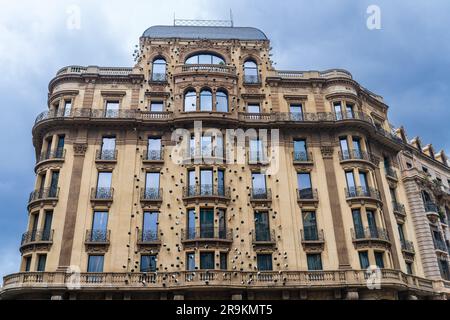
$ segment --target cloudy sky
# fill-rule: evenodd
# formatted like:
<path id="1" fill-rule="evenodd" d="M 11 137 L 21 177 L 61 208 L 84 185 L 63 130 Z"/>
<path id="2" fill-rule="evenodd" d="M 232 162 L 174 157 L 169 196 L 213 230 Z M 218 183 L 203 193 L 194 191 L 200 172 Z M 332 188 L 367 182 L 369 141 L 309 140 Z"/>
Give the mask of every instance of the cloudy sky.
<path id="1" fill-rule="evenodd" d="M 74 64 L 112 66 L 131 66 L 133 48 L 142 32 L 151 25 L 173 23 L 173 17 L 193 19 L 227 19 L 231 8 L 236 26 L 254 26 L 263 30 L 272 41 L 275 62 L 278 69 L 310 70 L 322 70 L 330 68 L 343 68 L 349 70 L 362 85 L 383 96 L 390 107 L 389 118 L 395 126 L 404 125 L 410 138 L 420 135 L 423 143 L 432 142 L 436 150 L 444 149 L 450 155 L 450 18 L 450 1 L 443 0 L 423 1 L 336 0 L 308 1 L 291 0 L 287 1 L 233 1 L 121 1 L 43 1 L 16 1 L 0 0 L 0 89 L 2 113 L 0 117 L 0 143 L 4 146 L 0 153 L 0 198 L 2 205 L 0 213 L 0 275 L 18 271 L 20 258 L 18 248 L 21 233 L 25 231 L 27 218 L 26 202 L 34 183 L 33 165 L 35 161 L 31 138 L 31 130 L 35 116 L 46 108 L 47 84 L 61 66 Z M 369 30 L 366 23 L 368 5 L 378 5 L 381 11 L 381 29 Z M 80 12 L 80 28 L 70 28 L 71 16 Z"/>

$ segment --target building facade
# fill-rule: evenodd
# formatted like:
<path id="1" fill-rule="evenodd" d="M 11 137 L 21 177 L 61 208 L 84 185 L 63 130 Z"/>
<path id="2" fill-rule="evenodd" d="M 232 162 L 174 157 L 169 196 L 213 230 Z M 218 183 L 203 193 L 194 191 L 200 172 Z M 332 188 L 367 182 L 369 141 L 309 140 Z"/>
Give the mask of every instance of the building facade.
<path id="1" fill-rule="evenodd" d="M 388 107 L 381 97 L 363 88 L 346 70 L 308 71 L 277 71 L 272 65 L 269 40 L 259 29 L 238 27 L 153 26 L 142 33 L 133 68 L 69 66 L 59 70 L 49 84 L 48 109 L 38 116 L 32 130 L 36 157 L 36 184 L 28 203 L 29 224 L 21 243 L 22 262 L 20 272 L 5 277 L 0 297 L 7 299 L 37 298 L 60 299 L 424 299 L 445 298 L 450 295 L 450 279 L 448 275 L 448 228 L 438 209 L 447 210 L 450 172 L 445 154 L 434 155 L 431 149 L 423 151 L 407 141 L 404 131 L 393 132 L 387 118 Z M 420 164 L 438 173 L 443 187 L 436 188 L 417 168 Z"/>

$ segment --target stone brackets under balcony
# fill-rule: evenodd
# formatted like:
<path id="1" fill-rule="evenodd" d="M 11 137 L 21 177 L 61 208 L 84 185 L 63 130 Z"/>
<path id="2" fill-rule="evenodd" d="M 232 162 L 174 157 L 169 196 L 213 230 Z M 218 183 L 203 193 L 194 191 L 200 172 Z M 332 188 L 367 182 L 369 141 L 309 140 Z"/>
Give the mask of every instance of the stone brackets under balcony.
<path id="1" fill-rule="evenodd" d="M 251 203 L 253 207 L 260 206 L 266 206 L 270 207 L 272 202 L 272 196 L 271 189 L 269 188 L 250 188 L 249 192 L 250 202 Z"/>
<path id="2" fill-rule="evenodd" d="M 110 230 L 102 229 L 95 229 L 91 230 L 87 230 L 86 233 L 85 240 L 85 244 L 86 252 L 92 253 L 101 252 L 107 252 L 110 244 Z"/>
<path id="3" fill-rule="evenodd" d="M 32 251 L 48 251 L 52 245 L 53 241 L 53 236 L 54 230 L 33 230 L 31 231 L 25 232 L 22 236 L 20 250 L 22 254 Z"/>
<path id="4" fill-rule="evenodd" d="M 158 231 L 152 230 L 145 230 L 137 229 L 137 242 L 136 240 L 137 247 L 140 252 L 147 253 L 156 253 L 159 249 L 161 245 L 161 241 L 159 236 Z"/>
<path id="5" fill-rule="evenodd" d="M 37 172 L 37 168 L 41 166 L 42 165 L 49 163 L 60 163 L 64 162 L 66 150 L 62 148 L 58 148 L 55 150 L 53 150 L 49 152 L 45 152 L 41 154 L 38 158 L 36 162 L 35 168 L 35 172 Z"/>
<path id="6" fill-rule="evenodd" d="M 363 248 L 379 248 L 386 249 L 390 248 L 391 244 L 387 231 L 387 230 L 380 228 L 367 228 L 358 230 L 351 229 L 352 240 L 356 249 Z"/>
<path id="7" fill-rule="evenodd" d="M 312 253 L 319 253 L 323 251 L 325 243 L 323 230 L 319 230 L 313 229 L 315 230 L 303 229 L 305 230 L 300 230 L 301 236 L 301 243 L 303 248 L 305 252 Z"/>
<path id="8" fill-rule="evenodd" d="M 438 207 L 435 203 L 431 202 L 426 202 L 428 203 L 424 203 L 424 206 L 425 212 L 430 222 L 435 223 L 440 219 L 440 216 Z"/>
<path id="9" fill-rule="evenodd" d="M 193 202 L 197 204 L 201 202 L 212 202 L 216 204 L 221 203 L 228 204 L 231 199 L 231 192 L 229 187 L 224 187 L 213 185 L 197 185 L 193 186 L 183 187 L 183 201 L 185 204 Z"/>
<path id="10" fill-rule="evenodd" d="M 305 166 L 310 166 L 314 165 L 312 152 L 296 151 L 294 151 L 293 154 L 293 163 L 294 165 Z"/>
<path id="11" fill-rule="evenodd" d="M 395 215 L 397 222 L 402 223 L 404 223 L 406 218 L 406 211 L 404 205 L 395 201 L 392 202 L 392 203 L 394 215 Z"/>
<path id="12" fill-rule="evenodd" d="M 206 248 L 210 247 L 215 248 L 230 247 L 233 240 L 233 236 L 232 229 L 205 226 L 205 227 L 190 228 L 182 231 L 181 241 L 184 247 L 187 248 L 195 247 L 196 248 Z"/>
<path id="13" fill-rule="evenodd" d="M 160 150 L 144 150 L 142 158 L 143 163 L 146 164 L 159 164 L 164 163 L 164 149 L 161 148 Z"/>

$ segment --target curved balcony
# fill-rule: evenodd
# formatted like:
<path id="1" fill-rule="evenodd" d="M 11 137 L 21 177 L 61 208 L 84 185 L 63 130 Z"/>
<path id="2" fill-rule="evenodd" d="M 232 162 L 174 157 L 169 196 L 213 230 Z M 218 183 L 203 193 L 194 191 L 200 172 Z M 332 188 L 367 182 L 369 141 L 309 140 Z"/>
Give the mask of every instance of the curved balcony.
<path id="1" fill-rule="evenodd" d="M 163 196 L 162 198 L 163 192 L 162 188 L 157 188 L 148 187 L 144 188 L 141 188 L 140 200 L 142 205 L 145 207 L 151 205 L 156 205 L 159 207 L 162 202 L 163 198 Z"/>
<path id="2" fill-rule="evenodd" d="M 161 244 L 161 240 L 159 234 L 157 230 L 147 230 L 137 229 L 137 239 L 136 243 L 138 247 L 138 249 L 142 252 L 148 252 L 154 249 L 157 250 L 157 249 Z"/>
<path id="3" fill-rule="evenodd" d="M 300 229 L 301 239 L 301 243 L 303 247 L 306 252 L 322 252 L 324 249 L 324 245 L 325 243 L 323 230 L 317 230 L 317 228 L 305 228 L 301 230 Z"/>
<path id="4" fill-rule="evenodd" d="M 175 66 L 174 77 L 184 76 L 189 75 L 214 75 L 230 77 L 236 77 L 236 69 L 234 66 L 230 66 L 219 64 L 184 64 Z"/>
<path id="5" fill-rule="evenodd" d="M 213 201 L 217 203 L 220 202 L 228 203 L 231 198 L 231 192 L 229 187 L 226 187 L 208 184 L 197 185 L 193 186 L 183 187 L 183 201 L 188 202 L 195 201 L 193 202 L 206 201 Z"/>
<path id="6" fill-rule="evenodd" d="M 92 188 L 90 198 L 92 205 L 106 206 L 110 206 L 113 200 L 114 190 L 112 187 L 98 187 L 96 188 Z"/>
<path id="7" fill-rule="evenodd" d="M 63 148 L 55 148 L 57 149 L 46 152 L 41 153 L 39 157 L 37 159 L 35 166 L 35 173 L 37 168 L 41 165 L 48 163 L 60 162 L 64 162 L 66 150 Z"/>
<path id="8" fill-rule="evenodd" d="M 390 247 L 391 243 L 388 234 L 387 230 L 380 228 L 370 227 L 368 228 L 352 230 L 351 228 L 352 240 L 356 248 L 367 248 L 378 247 L 385 248 Z"/>
<path id="9" fill-rule="evenodd" d="M 374 158 L 372 154 L 368 152 L 359 150 L 358 149 L 354 149 L 352 150 L 347 150 L 339 151 L 339 156 L 341 164 L 342 163 L 355 162 L 363 162 L 369 164 L 373 167 L 377 166 L 375 162 Z"/>
<path id="10" fill-rule="evenodd" d="M 44 188 L 32 191 L 29 196 L 28 207 L 29 208 L 33 205 L 37 203 L 47 204 L 51 204 L 55 206 L 58 200 L 59 194 L 59 188 L 51 187 L 49 188 Z"/>
<path id="11" fill-rule="evenodd" d="M 306 205 L 312 205 L 317 206 L 318 202 L 319 202 L 317 189 L 310 188 L 306 188 L 304 189 L 297 189 L 297 201 L 301 206 Z"/>
<path id="12" fill-rule="evenodd" d="M 194 228 L 189 228 L 186 230 L 182 230 L 182 234 L 181 241 L 184 247 L 190 247 L 207 246 L 219 247 L 230 246 L 233 240 L 233 236 L 232 229 L 222 228 L 223 227 L 204 226 Z"/>
<path id="13" fill-rule="evenodd" d="M 347 201 L 372 201 L 381 202 L 380 192 L 376 189 L 371 187 L 364 187 L 358 186 L 360 187 L 355 187 L 345 188 L 345 193 Z"/>
<path id="14" fill-rule="evenodd" d="M 51 246 L 53 242 L 53 236 L 54 230 L 46 230 L 42 229 L 40 230 L 36 230 L 28 231 L 22 234 L 20 249 L 21 254 L 22 253 L 33 250 L 46 250 L 48 251 Z"/>
<path id="15" fill-rule="evenodd" d="M 439 209 L 437 205 L 435 203 L 431 202 L 425 202 L 424 205 L 425 212 L 428 218 L 432 223 L 436 223 L 440 218 Z"/>
<path id="16" fill-rule="evenodd" d="M 123 292 L 163 290 L 170 289 L 175 290 L 205 290 L 205 285 L 214 288 L 218 288 L 248 290 L 260 288 L 269 288 L 282 290 L 287 288 L 308 290 L 310 289 L 337 288 L 350 289 L 367 288 L 367 270 L 343 270 L 309 271 L 300 270 L 284 271 L 246 271 L 198 270 L 194 271 L 160 272 L 155 273 L 125 272 L 113 272 L 95 273 L 83 272 L 77 275 L 80 290 L 90 290 L 95 289 L 110 292 L 122 291 Z M 42 292 L 42 290 L 69 291 L 73 286 L 73 275 L 65 272 L 22 272 L 8 275 L 3 278 L 2 298 L 12 298 L 16 294 L 20 294 L 22 290 L 34 293 Z M 398 270 L 388 269 L 381 269 L 382 288 L 402 290 L 407 289 L 421 295 L 435 295 L 433 281 L 404 273 Z"/>

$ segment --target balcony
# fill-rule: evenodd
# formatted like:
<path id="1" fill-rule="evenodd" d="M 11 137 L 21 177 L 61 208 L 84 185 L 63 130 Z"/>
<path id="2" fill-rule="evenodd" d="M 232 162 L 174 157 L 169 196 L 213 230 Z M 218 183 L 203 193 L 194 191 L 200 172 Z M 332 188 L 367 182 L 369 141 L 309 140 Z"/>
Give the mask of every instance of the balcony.
<path id="1" fill-rule="evenodd" d="M 142 204 L 144 207 L 150 205 L 156 205 L 159 207 L 162 202 L 162 198 L 163 192 L 162 188 L 157 188 L 147 187 L 145 188 L 141 188 L 140 200 Z"/>
<path id="2" fill-rule="evenodd" d="M 317 231 L 317 228 L 305 228 L 302 230 L 300 230 L 301 236 L 301 241 L 303 248 L 306 252 L 317 253 L 322 252 L 324 249 L 324 243 L 325 245 L 323 229 Z"/>
<path id="3" fill-rule="evenodd" d="M 260 248 L 262 247 L 266 247 L 272 249 L 276 244 L 275 232 L 274 230 L 266 229 L 256 229 L 252 231 L 252 242 L 253 246 Z"/>
<path id="4" fill-rule="evenodd" d="M 207 75 L 212 74 L 225 76 L 230 77 L 236 77 L 236 67 L 219 64 L 185 64 L 183 65 L 179 65 L 175 67 L 174 75 L 175 77 L 189 75 L 202 74 Z"/>
<path id="5" fill-rule="evenodd" d="M 425 212 L 428 218 L 432 223 L 436 223 L 440 218 L 439 209 L 437 205 L 435 203 L 431 202 L 425 202 L 424 205 Z"/>
<path id="6" fill-rule="evenodd" d="M 406 240 L 401 240 L 401 247 L 402 253 L 405 259 L 405 260 L 412 261 L 414 260 L 415 251 L 414 246 L 412 241 Z"/>
<path id="7" fill-rule="evenodd" d="M 448 250 L 446 245 L 444 241 L 440 239 L 437 239 L 433 238 L 433 239 L 435 250 L 442 254 L 448 254 Z"/>
<path id="8" fill-rule="evenodd" d="M 386 167 L 385 169 L 386 175 L 387 178 L 392 179 L 390 180 L 398 181 L 398 176 L 394 168 L 390 167 Z"/>
<path id="9" fill-rule="evenodd" d="M 312 205 L 317 206 L 317 205 L 319 201 L 318 196 L 317 189 L 310 188 L 306 188 L 304 189 L 297 189 L 297 202 L 298 202 L 300 206 L 305 205 Z"/>
<path id="10" fill-rule="evenodd" d="M 370 187 L 364 187 L 358 186 L 360 187 L 355 187 L 345 188 L 345 192 L 347 200 L 348 201 L 363 201 L 367 200 L 372 201 L 381 202 L 381 199 L 379 191 L 374 188 Z"/>
<path id="11" fill-rule="evenodd" d="M 164 161 L 164 153 L 162 148 L 158 150 L 153 149 L 145 150 L 144 149 L 143 158 L 143 163 L 163 163 Z"/>
<path id="12" fill-rule="evenodd" d="M 43 230 L 34 230 L 23 233 L 21 240 L 20 251 L 22 254 L 26 252 L 39 250 L 42 251 L 48 251 L 53 243 L 53 236 L 54 230 L 47 230 L 41 229 Z"/>
<path id="13" fill-rule="evenodd" d="M 110 243 L 110 230 L 102 229 L 93 229 L 91 230 L 86 230 L 85 241 L 86 251 L 91 252 L 103 252 L 107 251 L 108 248 Z"/>
<path id="14" fill-rule="evenodd" d="M 195 228 L 189 228 L 186 230 L 182 230 L 182 236 L 181 241 L 185 247 L 195 247 L 209 245 L 207 246 L 220 247 L 226 247 L 230 246 L 233 240 L 233 236 L 232 229 L 222 228 L 224 227 L 203 226 Z"/>
<path id="15" fill-rule="evenodd" d="M 313 163 L 313 157 L 311 152 L 303 151 L 294 151 L 293 154 L 293 162 L 295 166 L 295 164 L 304 165 L 312 165 Z"/>
<path id="16" fill-rule="evenodd" d="M 269 123 L 275 120 L 275 114 L 273 113 L 255 113 L 243 112 L 239 112 L 238 116 L 240 121 L 251 123 Z"/>
<path id="17" fill-rule="evenodd" d="M 231 200 L 231 192 L 229 187 L 220 186 L 208 184 L 197 185 L 193 186 L 183 187 L 183 201 L 188 202 L 192 201 L 196 202 L 201 201 L 205 201 L 209 200 L 218 203 L 220 202 L 227 203 Z"/>
<path id="18" fill-rule="evenodd" d="M 261 84 L 261 77 L 258 75 L 244 75 L 243 77 L 243 81 L 244 85 L 257 85 Z"/>
<path id="19" fill-rule="evenodd" d="M 167 77 L 166 73 L 152 73 L 150 77 L 149 82 L 151 84 L 156 84 L 167 83 Z"/>
<path id="20" fill-rule="evenodd" d="M 339 151 L 340 163 L 345 163 L 354 161 L 363 162 L 367 163 L 373 166 L 377 166 L 376 165 L 374 158 L 372 154 L 368 152 L 359 150 L 358 149 L 355 149 L 351 150 L 347 150 Z"/>
<path id="21" fill-rule="evenodd" d="M 398 221 L 403 223 L 405 220 L 406 216 L 406 212 L 405 207 L 403 204 L 399 203 L 396 201 L 392 201 L 393 211 L 395 216 L 397 220 Z"/>
<path id="22" fill-rule="evenodd" d="M 250 195 L 249 193 L 250 198 L 250 202 L 255 205 L 258 204 L 271 203 L 272 201 L 272 196 L 271 189 L 269 188 L 250 188 Z"/>
<path id="23" fill-rule="evenodd" d="M 29 196 L 28 207 L 29 208 L 34 204 L 36 203 L 51 204 L 55 206 L 58 200 L 59 192 L 59 188 L 51 187 L 49 188 L 44 188 L 37 190 L 32 191 Z"/>
<path id="24" fill-rule="evenodd" d="M 36 163 L 36 167 L 41 164 L 45 162 L 63 162 L 65 158 L 65 156 L 66 150 L 62 148 L 57 148 L 57 149 L 46 152 L 41 153 L 41 154 L 37 159 Z"/>
<path id="25" fill-rule="evenodd" d="M 96 151 L 96 156 L 95 161 L 98 162 L 116 162 L 117 160 L 117 150 L 115 149 L 102 149 Z"/>
<path id="26" fill-rule="evenodd" d="M 146 230 L 138 229 L 137 232 L 137 245 L 140 251 L 143 252 L 147 252 L 158 248 L 161 244 L 161 240 L 159 234 L 157 230 Z"/>
<path id="27" fill-rule="evenodd" d="M 109 207 L 111 204 L 113 200 L 114 190 L 112 187 L 98 187 L 96 188 L 92 188 L 91 191 L 91 203 L 94 205 L 104 205 Z"/>
<path id="28" fill-rule="evenodd" d="M 387 230 L 381 228 L 369 227 L 370 228 L 359 229 L 355 230 L 351 229 L 352 238 L 355 248 L 365 248 L 378 247 L 389 248 L 391 244 L 389 238 Z"/>

